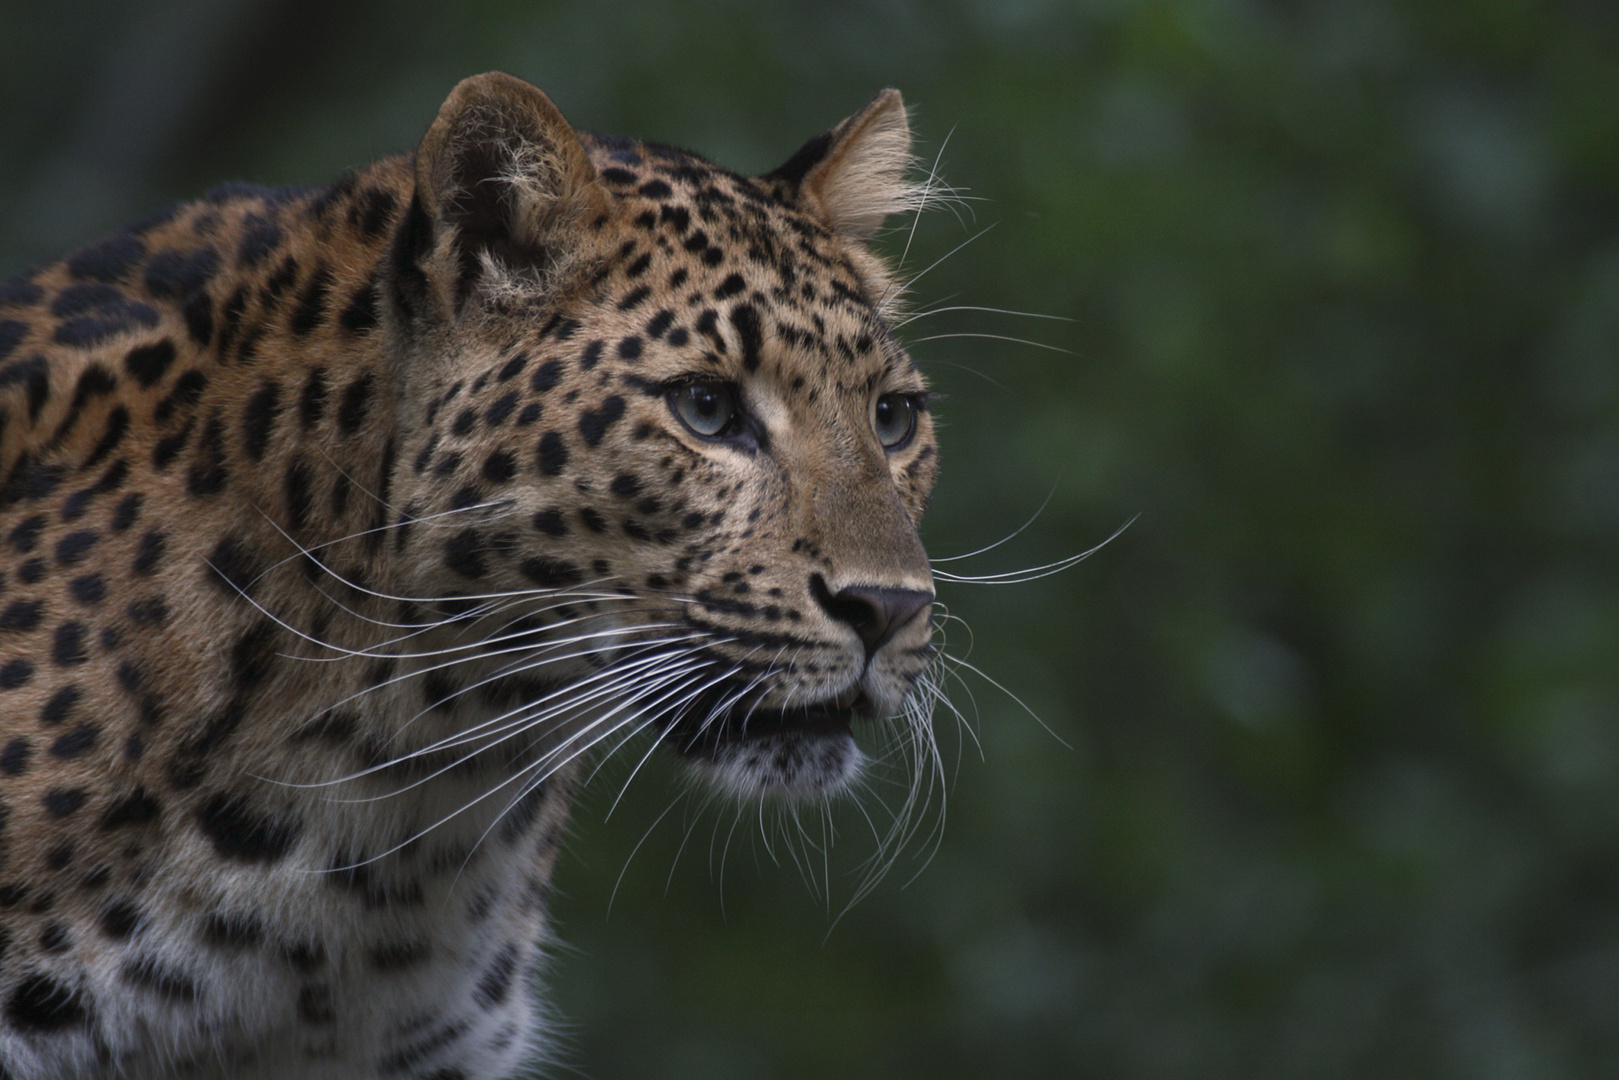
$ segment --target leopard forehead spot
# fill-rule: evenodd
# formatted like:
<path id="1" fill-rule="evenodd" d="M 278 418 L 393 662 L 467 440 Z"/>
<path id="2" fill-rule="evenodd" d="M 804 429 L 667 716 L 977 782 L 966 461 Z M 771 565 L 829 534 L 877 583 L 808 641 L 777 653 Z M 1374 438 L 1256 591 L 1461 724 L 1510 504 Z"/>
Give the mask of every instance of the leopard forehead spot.
<path id="1" fill-rule="evenodd" d="M 907 205 L 908 128 L 898 94 L 889 90 L 767 175 L 746 178 L 677 149 L 575 132 L 539 90 L 488 74 L 456 86 L 414 153 L 382 160 L 321 187 L 290 191 L 229 184 L 0 288 L 0 1027 L 0 1076 L 100 1075 L 301 1076 L 317 1058 L 341 1075 L 511 1077 L 546 1039 L 536 980 L 552 871 L 581 763 L 638 735 L 661 742 L 722 789 L 742 797 L 812 798 L 846 788 L 862 767 L 850 724 L 904 710 L 932 661 L 930 568 L 916 533 L 938 462 L 923 378 L 891 332 L 897 283 L 867 242 L 885 216 Z M 914 428 L 879 440 L 873 418 L 883 396 L 904 398 Z M 925 716 L 912 702 L 901 736 L 926 742 Z M 685 401 L 700 401 L 714 423 L 695 424 Z"/>

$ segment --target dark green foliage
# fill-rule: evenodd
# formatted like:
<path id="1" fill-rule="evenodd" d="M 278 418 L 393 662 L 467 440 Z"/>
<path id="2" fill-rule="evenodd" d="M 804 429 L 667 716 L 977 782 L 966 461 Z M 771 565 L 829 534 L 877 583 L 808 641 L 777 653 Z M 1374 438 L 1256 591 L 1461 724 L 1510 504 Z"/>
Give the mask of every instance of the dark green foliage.
<path id="1" fill-rule="evenodd" d="M 953 791 L 942 846 L 914 883 L 916 846 L 836 925 L 794 867 L 806 846 L 688 798 L 634 848 L 679 789 L 670 764 L 654 757 L 606 818 L 635 758 L 603 770 L 581 808 L 557 884 L 562 940 L 552 977 L 585 1071 L 595 1077 L 1086 1077 L 1119 1078 L 1606 1077 L 1619 1068 L 1619 286 L 1619 10 L 1600 3 L 1071 2 L 1067 0 L 687 5 L 261 1 L 191 26 L 136 3 L 110 21 L 78 1 L 0 14 L 0 269 L 7 274 L 227 177 L 277 183 L 324 180 L 364 156 L 412 145 L 457 77 L 499 67 L 540 84 L 579 125 L 690 145 L 735 168 L 765 171 L 885 84 L 904 90 L 928 161 L 947 138 L 940 172 L 984 200 L 924 217 L 905 262 L 915 272 L 994 225 L 917 282 L 916 304 L 1006 307 L 1071 323 L 956 310 L 916 320 L 904 332 L 941 391 L 945 471 L 925 534 L 935 557 L 971 550 L 1011 532 L 1052 496 L 1033 526 L 1002 548 L 943 568 L 976 575 L 1043 563 L 1091 546 L 1136 514 L 1135 524 L 1086 564 L 1034 584 L 943 586 L 949 645 L 1019 695 L 1052 731 L 973 674 L 951 689 L 984 749 L 940 711 Z M 833 917 L 856 887 L 866 824 L 843 807 L 831 865 Z"/>

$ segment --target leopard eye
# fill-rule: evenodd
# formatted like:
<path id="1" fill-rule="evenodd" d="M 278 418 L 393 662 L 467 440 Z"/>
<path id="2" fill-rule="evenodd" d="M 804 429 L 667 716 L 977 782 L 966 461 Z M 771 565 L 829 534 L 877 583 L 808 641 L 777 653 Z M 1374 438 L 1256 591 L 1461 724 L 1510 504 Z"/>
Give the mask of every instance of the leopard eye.
<path id="1" fill-rule="evenodd" d="M 733 389 L 724 383 L 701 382 L 682 385 L 668 392 L 668 400 L 671 410 L 693 433 L 705 438 L 717 438 L 727 434 L 735 427 L 738 411 Z"/>
<path id="2" fill-rule="evenodd" d="M 896 450 L 904 446 L 914 434 L 916 423 L 916 403 L 910 395 L 890 393 L 879 396 L 874 404 L 873 425 L 880 442 L 886 450 Z"/>

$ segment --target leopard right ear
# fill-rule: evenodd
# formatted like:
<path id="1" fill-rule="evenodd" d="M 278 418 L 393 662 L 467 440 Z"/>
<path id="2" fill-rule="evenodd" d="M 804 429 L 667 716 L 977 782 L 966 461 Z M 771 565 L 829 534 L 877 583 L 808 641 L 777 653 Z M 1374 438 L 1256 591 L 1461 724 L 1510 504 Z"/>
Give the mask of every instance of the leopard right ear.
<path id="1" fill-rule="evenodd" d="M 396 242 L 395 263 L 401 298 L 408 306 L 411 292 L 447 312 L 458 313 L 479 286 L 494 278 L 519 276 L 532 285 L 543 285 L 565 267 L 587 222 L 607 212 L 608 198 L 576 133 L 546 95 L 523 80 L 492 71 L 465 79 L 452 90 L 419 146 L 415 158 L 415 201 Z"/>
<path id="2" fill-rule="evenodd" d="M 891 88 L 879 92 L 866 106 L 827 132 L 811 140 L 766 178 L 787 184 L 802 205 L 838 233 L 862 242 L 870 239 L 889 215 L 919 207 L 919 189 L 906 179 L 913 162 L 906 109 L 899 91 Z"/>

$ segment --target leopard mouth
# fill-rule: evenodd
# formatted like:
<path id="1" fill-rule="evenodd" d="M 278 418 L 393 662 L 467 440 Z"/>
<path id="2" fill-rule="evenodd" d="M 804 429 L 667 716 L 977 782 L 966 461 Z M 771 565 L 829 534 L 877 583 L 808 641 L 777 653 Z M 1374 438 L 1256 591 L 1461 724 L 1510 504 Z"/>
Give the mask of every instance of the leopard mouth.
<path id="1" fill-rule="evenodd" d="M 850 738 L 855 721 L 869 719 L 876 714 L 865 694 L 856 687 L 834 699 L 776 710 L 760 708 L 756 700 L 739 699 L 735 691 L 718 687 L 694 701 L 665 727 L 664 741 L 677 752 L 689 758 L 711 759 L 721 752 L 749 744 L 795 735 L 808 740 Z"/>

